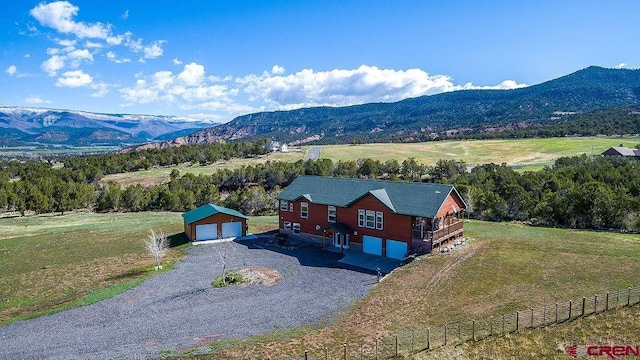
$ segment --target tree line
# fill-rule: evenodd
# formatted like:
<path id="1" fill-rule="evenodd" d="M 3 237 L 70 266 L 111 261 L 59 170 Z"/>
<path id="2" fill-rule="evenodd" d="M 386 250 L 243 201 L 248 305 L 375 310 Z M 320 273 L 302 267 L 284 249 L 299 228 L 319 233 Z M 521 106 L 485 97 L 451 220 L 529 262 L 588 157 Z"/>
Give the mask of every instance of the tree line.
<path id="1" fill-rule="evenodd" d="M 97 177 L 87 176 L 86 167 L 107 175 L 127 163 L 114 154 L 78 159 L 68 159 L 61 168 L 45 162 L 30 161 L 25 163 L 7 162 L 0 164 L 0 211 L 10 211 L 44 213 L 88 209 L 100 212 L 113 211 L 185 211 L 210 202 L 238 210 L 248 215 L 264 215 L 277 213 L 276 198 L 280 190 L 300 175 L 353 177 L 399 181 L 421 181 L 454 184 L 469 206 L 468 215 L 474 218 L 495 221 L 523 221 L 541 225 L 591 229 L 616 229 L 634 231 L 640 230 L 640 161 L 632 159 L 581 156 L 560 158 L 551 166 L 538 171 L 520 173 L 505 165 L 486 164 L 469 168 L 464 162 L 453 160 L 439 160 L 432 166 L 419 163 L 414 159 L 381 161 L 370 159 L 339 161 L 325 159 L 290 162 L 270 161 L 262 164 L 246 165 L 236 169 L 223 169 L 208 175 L 181 174 L 176 170 L 172 171 L 169 182 L 153 186 L 132 185 L 125 188 L 114 182 L 100 184 Z M 259 149 L 245 151 L 253 146 L 246 144 L 241 147 L 243 156 L 255 156 Z M 196 154 L 194 160 L 204 153 L 195 147 L 184 152 Z M 158 161 L 151 166 L 161 166 Z M 172 150 L 167 154 L 177 154 Z M 132 154 L 124 154 L 125 159 Z"/>

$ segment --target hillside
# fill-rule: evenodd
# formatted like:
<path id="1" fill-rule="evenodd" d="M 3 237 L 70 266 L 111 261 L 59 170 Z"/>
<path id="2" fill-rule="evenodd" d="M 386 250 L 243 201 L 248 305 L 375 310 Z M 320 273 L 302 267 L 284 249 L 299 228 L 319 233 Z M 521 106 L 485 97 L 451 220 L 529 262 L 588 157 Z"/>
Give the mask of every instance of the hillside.
<path id="1" fill-rule="evenodd" d="M 172 140 L 176 144 L 194 144 L 221 140 L 248 139 L 264 136 L 295 144 L 308 143 L 348 143 L 354 141 L 413 141 L 447 137 L 457 134 L 478 134 L 561 123 L 572 115 L 602 109 L 640 104 L 640 70 L 612 69 L 590 67 L 562 77 L 529 87 L 512 90 L 466 90 L 408 99 L 393 103 L 376 103 L 345 107 L 318 107 L 286 111 L 264 112 L 241 116 L 226 124 L 202 130 L 188 136 Z"/>
<path id="2" fill-rule="evenodd" d="M 168 116 L 113 114 L 102 114 L 78 111 L 37 108 L 11 107 L 0 106 L 0 146 L 13 146 L 31 144 L 62 144 L 75 146 L 90 145 L 115 145 L 143 143 L 156 140 L 164 140 L 189 133 L 212 124 L 188 119 Z"/>

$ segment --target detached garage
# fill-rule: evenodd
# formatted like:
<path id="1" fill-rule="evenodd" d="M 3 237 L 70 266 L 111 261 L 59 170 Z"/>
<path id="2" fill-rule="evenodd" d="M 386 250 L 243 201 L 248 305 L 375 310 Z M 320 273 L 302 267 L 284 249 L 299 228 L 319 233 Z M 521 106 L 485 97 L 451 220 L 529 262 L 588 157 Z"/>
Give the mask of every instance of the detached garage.
<path id="1" fill-rule="evenodd" d="M 191 241 L 201 241 L 233 238 L 246 236 L 246 216 L 234 210 L 211 204 L 207 204 L 185 213 L 182 216 L 184 220 L 184 231 L 187 237 Z"/>

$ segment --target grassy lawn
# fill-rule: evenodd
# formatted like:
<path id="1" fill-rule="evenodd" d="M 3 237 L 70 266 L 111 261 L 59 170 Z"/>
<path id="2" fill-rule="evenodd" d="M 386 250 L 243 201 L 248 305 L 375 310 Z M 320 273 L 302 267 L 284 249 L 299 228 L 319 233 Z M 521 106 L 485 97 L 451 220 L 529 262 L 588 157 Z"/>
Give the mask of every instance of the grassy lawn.
<path id="1" fill-rule="evenodd" d="M 0 325 L 22 318 L 32 317 L 48 312 L 91 303 L 124 291 L 138 284 L 147 276 L 153 273 L 154 260 L 145 253 L 143 243 L 150 229 L 161 230 L 168 236 L 182 232 L 182 220 L 179 213 L 150 212 L 146 213 L 121 213 L 113 214 L 73 213 L 66 215 L 49 215 L 15 218 L 0 218 Z M 179 248 L 173 248 L 164 260 L 170 265 L 185 254 Z"/>
<path id="2" fill-rule="evenodd" d="M 330 346 L 330 357 L 335 358 L 341 354 L 341 343 L 347 343 L 356 348 L 361 340 L 373 342 L 374 338 L 427 326 L 434 326 L 521 310 L 613 290 L 639 285 L 637 275 L 640 270 L 640 238 L 636 235 L 528 227 L 518 224 L 473 221 L 465 225 L 467 235 L 473 238 L 471 242 L 452 253 L 425 257 L 397 270 L 374 287 L 366 297 L 354 303 L 346 315 L 328 327 L 308 327 L 261 336 L 242 341 L 213 343 L 216 353 L 199 357 L 205 359 L 252 358 L 295 358 L 307 350 L 316 357 L 323 355 L 324 345 Z M 594 328 L 590 336 L 613 340 L 607 332 Z"/>

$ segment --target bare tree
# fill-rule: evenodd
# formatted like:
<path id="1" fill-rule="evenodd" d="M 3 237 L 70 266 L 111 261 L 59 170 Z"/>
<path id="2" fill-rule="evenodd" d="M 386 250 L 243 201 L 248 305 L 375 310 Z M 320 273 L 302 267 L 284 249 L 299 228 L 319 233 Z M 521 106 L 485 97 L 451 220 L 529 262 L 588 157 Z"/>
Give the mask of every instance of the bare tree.
<path id="1" fill-rule="evenodd" d="M 466 197 L 467 211 L 467 218 L 469 219 L 471 214 L 474 210 L 475 200 L 472 194 L 471 187 L 468 187 L 467 190 L 465 197 Z"/>
<path id="2" fill-rule="evenodd" d="M 155 270 L 162 269 L 161 260 L 166 254 L 169 248 L 169 242 L 167 238 L 162 231 L 158 235 L 151 229 L 149 234 L 147 240 L 145 240 L 145 247 L 147 250 L 149 255 L 155 259 L 156 263 Z"/>

